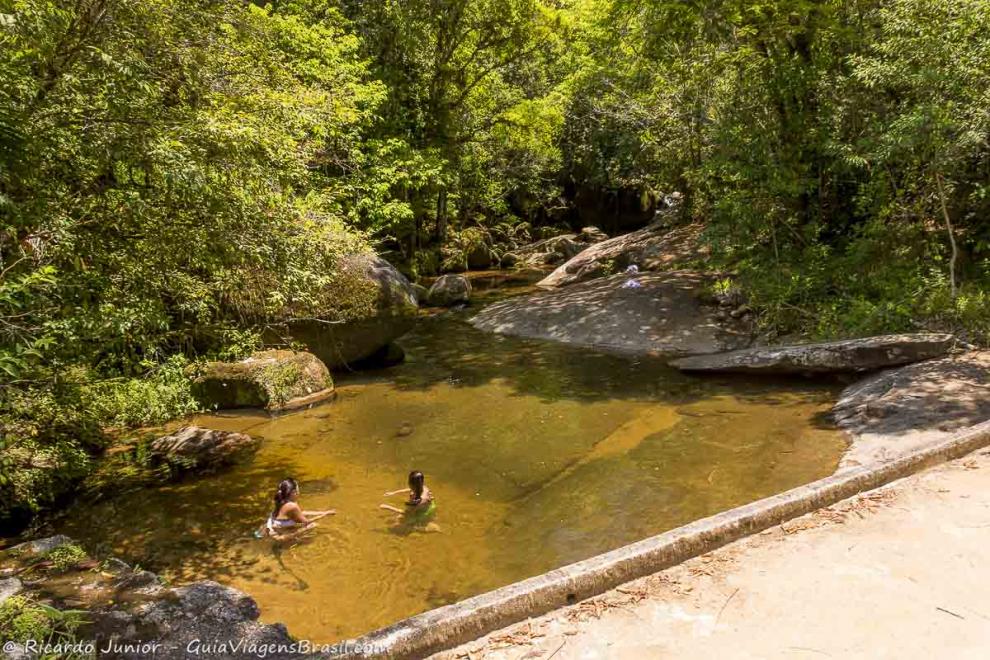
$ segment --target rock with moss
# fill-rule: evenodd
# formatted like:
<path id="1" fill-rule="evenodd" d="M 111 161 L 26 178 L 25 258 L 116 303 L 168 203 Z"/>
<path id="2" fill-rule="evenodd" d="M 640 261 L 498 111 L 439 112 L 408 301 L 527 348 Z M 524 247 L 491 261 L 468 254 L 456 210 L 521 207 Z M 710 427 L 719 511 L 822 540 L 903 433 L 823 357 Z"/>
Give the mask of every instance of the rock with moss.
<path id="1" fill-rule="evenodd" d="M 430 288 L 428 298 L 430 304 L 436 306 L 450 306 L 469 303 L 471 295 L 471 284 L 467 277 L 457 274 L 447 274 L 437 279 Z"/>
<path id="2" fill-rule="evenodd" d="M 187 426 L 170 435 L 160 437 L 147 444 L 151 464 L 163 463 L 168 465 L 172 475 L 178 475 L 192 472 L 201 473 L 211 472 L 247 459 L 260 447 L 260 439 L 241 433 L 208 429 L 196 426 Z"/>
<path id="3" fill-rule="evenodd" d="M 339 315 L 331 318 L 307 313 L 287 314 L 277 323 L 271 324 L 264 337 L 272 343 L 300 343 L 317 356 L 329 369 L 348 368 L 360 360 L 370 356 L 411 329 L 418 314 L 418 305 L 415 292 L 409 280 L 385 260 L 372 253 L 350 255 L 343 261 L 336 279 L 334 293 L 342 300 L 347 299 L 346 309 Z"/>
<path id="4" fill-rule="evenodd" d="M 504 254 L 501 261 L 503 267 L 521 268 L 546 266 L 560 264 L 574 254 L 577 244 L 575 234 L 567 234 L 539 240 L 530 244 L 524 245 Z"/>
<path id="5" fill-rule="evenodd" d="M 46 553 L 42 556 L 42 560 L 56 573 L 62 573 L 74 567 L 88 559 L 86 552 L 79 546 L 71 542 L 59 546 Z"/>
<path id="6" fill-rule="evenodd" d="M 72 539 L 62 534 L 25 542 L 8 548 L 6 552 L 11 556 L 15 556 L 21 559 L 28 559 L 34 557 L 40 557 L 48 554 L 61 547 L 73 544 Z"/>
<path id="7" fill-rule="evenodd" d="M 429 289 L 422 285 L 415 283 L 412 286 L 414 292 L 418 303 L 423 304 L 427 303 L 428 293 Z"/>
<path id="8" fill-rule="evenodd" d="M 83 561 L 66 568 L 73 573 L 62 577 L 48 561 L 31 567 L 31 581 L 18 582 L 18 593 L 0 599 L 0 639 L 14 643 L 3 646 L 8 658 L 17 656 L 28 640 L 52 639 L 70 645 L 76 641 L 90 642 L 102 650 L 113 640 L 116 649 L 103 657 L 183 659 L 200 643 L 201 653 L 216 658 L 256 657 L 245 649 L 272 649 L 265 657 L 277 658 L 298 657 L 302 654 L 290 651 L 293 640 L 284 625 L 259 623 L 259 607 L 253 599 L 237 590 L 208 580 L 169 588 L 153 573 L 133 568 L 121 561 L 110 558 L 100 563 L 82 553 Z M 36 545 L 53 548 L 78 547 L 64 537 L 39 540 Z M 22 570 L 28 568 L 30 560 L 22 556 L 35 551 L 36 547 L 29 547 L 13 558 Z M 10 590 L 15 582 L 0 581 L 0 594 Z M 8 562 L 13 553 L 0 551 L 0 562 Z"/>
<path id="9" fill-rule="evenodd" d="M 482 227 L 468 227 L 459 231 L 452 231 L 441 250 L 441 272 L 462 272 L 469 269 L 475 270 L 489 268 L 500 261 L 495 246 L 495 238 L 490 230 Z"/>
<path id="10" fill-rule="evenodd" d="M 468 268 L 474 270 L 485 269 L 489 268 L 494 264 L 498 263 L 499 259 L 493 249 L 485 243 L 480 243 L 472 246 L 470 250 L 466 254 Z"/>
<path id="11" fill-rule="evenodd" d="M 192 393 L 202 405 L 211 409 L 254 407 L 276 410 L 292 409 L 324 400 L 333 396 L 333 381 L 326 366 L 312 353 L 283 350 L 270 350 L 256 353 L 246 359 L 236 362 L 213 362 L 193 367 L 190 372 L 194 375 Z"/>

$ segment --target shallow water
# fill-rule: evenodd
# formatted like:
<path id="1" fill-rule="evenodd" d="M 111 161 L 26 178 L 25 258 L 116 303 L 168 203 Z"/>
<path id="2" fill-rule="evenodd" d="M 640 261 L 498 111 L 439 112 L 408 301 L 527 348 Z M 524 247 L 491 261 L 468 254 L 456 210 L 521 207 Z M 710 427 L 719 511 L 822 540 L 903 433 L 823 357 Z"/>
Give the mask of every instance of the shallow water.
<path id="1" fill-rule="evenodd" d="M 378 372 L 339 377 L 336 401 L 274 419 L 254 412 L 199 416 L 194 423 L 258 435 L 265 441 L 253 461 L 218 475 L 148 490 L 100 504 L 76 507 L 57 528 L 97 552 L 111 552 L 175 581 L 210 578 L 246 591 L 260 603 L 263 620 L 285 622 L 294 636 L 323 642 L 353 636 L 410 615 L 494 588 L 832 473 L 846 444 L 823 420 L 838 387 L 798 381 L 777 382 L 686 377 L 649 358 L 632 360 L 544 342 L 499 337 L 475 331 L 457 313 L 424 319 L 402 342 L 408 354 L 405 364 Z M 312 539 L 280 551 L 249 536 L 267 515 L 274 486 L 288 474 L 303 482 L 301 502 L 306 509 L 336 508 L 339 515 L 324 520 Z M 402 488 L 409 469 L 423 470 L 439 504 L 432 530 L 393 525 L 393 516 L 378 509 L 384 491 Z"/>

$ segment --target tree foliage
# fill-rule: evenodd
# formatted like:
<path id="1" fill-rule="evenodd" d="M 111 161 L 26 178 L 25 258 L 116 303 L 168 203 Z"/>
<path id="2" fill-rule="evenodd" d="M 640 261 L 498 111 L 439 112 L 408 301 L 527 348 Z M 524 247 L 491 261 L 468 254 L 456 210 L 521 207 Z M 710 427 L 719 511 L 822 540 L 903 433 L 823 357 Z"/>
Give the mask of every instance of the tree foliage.
<path id="1" fill-rule="evenodd" d="M 987 4 L 978 0 L 941 3 L 901 0 L 676 2 L 616 0 L 599 6 L 599 17 L 587 33 L 600 56 L 581 69 L 565 125 L 569 173 L 588 185 L 684 191 L 691 214 L 707 223 L 718 261 L 744 276 L 769 328 L 829 336 L 942 325 L 986 337 L 984 285 L 987 271 L 988 96 L 990 23 Z"/>
<path id="2" fill-rule="evenodd" d="M 271 3 L 207 0 L 0 0 L 0 375 L 0 491 L 15 489 L 18 506 L 36 507 L 85 469 L 105 426 L 149 423 L 190 410 L 180 368 L 202 354 L 233 355 L 252 348 L 265 321 L 291 310 L 343 320 L 369 303 L 337 270 L 339 256 L 375 246 L 414 275 L 467 266 L 469 254 L 485 255 L 495 241 L 525 241 L 550 225 L 578 227 L 602 220 L 589 200 L 634 199 L 646 209 L 668 192 L 683 192 L 685 217 L 705 223 L 714 267 L 733 272 L 745 284 L 768 332 L 831 336 L 923 328 L 949 328 L 985 342 L 990 333 L 990 58 L 990 5 L 984 0 L 720 0 L 280 0 Z"/>
<path id="3" fill-rule="evenodd" d="M 207 0 L 79 0 L 74 2 L 7 0 L 0 5 L 0 115 L 2 122 L 0 159 L 0 367 L 10 380 L 0 397 L 0 451 L 16 469 L 6 470 L 0 490 L 30 479 L 39 451 L 69 437 L 63 447 L 86 447 L 77 439 L 83 429 L 118 417 L 113 410 L 100 419 L 90 381 L 141 374 L 176 352 L 212 350 L 242 324 L 263 319 L 288 306 L 316 305 L 332 317 L 339 302 L 331 293 L 337 256 L 365 248 L 364 237 L 347 225 L 353 165 L 361 160 L 361 136 L 383 96 L 382 84 L 370 79 L 343 18 L 330 4 L 306 3 L 306 10 Z M 32 507 L 58 489 L 29 486 L 3 502 Z M 61 418 L 76 419 L 80 430 L 67 433 Z M 69 453 L 63 462 L 77 465 L 86 457 Z"/>

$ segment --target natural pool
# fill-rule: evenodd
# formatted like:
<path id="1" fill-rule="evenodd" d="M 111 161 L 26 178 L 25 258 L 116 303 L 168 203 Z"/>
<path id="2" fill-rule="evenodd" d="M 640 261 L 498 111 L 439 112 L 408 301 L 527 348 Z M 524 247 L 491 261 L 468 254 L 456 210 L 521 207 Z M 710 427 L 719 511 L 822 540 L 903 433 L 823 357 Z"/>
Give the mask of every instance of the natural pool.
<path id="1" fill-rule="evenodd" d="M 846 441 L 824 421 L 839 387 L 805 382 L 686 377 L 653 359 L 628 359 L 555 344 L 486 335 L 465 324 L 463 312 L 423 319 L 402 341 L 408 361 L 390 369 L 338 378 L 339 398 L 325 405 L 276 418 L 253 412 L 199 416 L 193 422 L 214 428 L 244 431 L 265 440 L 254 461 L 221 473 L 70 510 L 55 530 L 81 540 L 90 551 L 113 553 L 176 582 L 209 578 L 237 587 L 258 600 L 264 621 L 285 623 L 294 636 L 325 642 L 358 634 L 439 605 L 446 604 L 663 531 L 719 511 L 820 478 L 834 471 Z M 337 508 L 311 540 L 280 551 L 249 536 L 268 514 L 274 485 L 288 474 L 300 480 L 304 509 Z M 393 528 L 391 517 L 378 509 L 384 491 L 403 487 L 409 469 L 422 469 L 438 500 L 437 532 L 426 533 Z"/>

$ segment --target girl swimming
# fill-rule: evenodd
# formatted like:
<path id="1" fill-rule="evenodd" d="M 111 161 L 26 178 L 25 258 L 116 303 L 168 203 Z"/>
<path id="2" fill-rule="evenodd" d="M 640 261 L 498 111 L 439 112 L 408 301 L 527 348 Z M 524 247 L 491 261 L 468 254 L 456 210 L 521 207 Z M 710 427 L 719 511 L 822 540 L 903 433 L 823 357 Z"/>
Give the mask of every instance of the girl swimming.
<path id="1" fill-rule="evenodd" d="M 381 504 L 380 508 L 401 514 L 406 517 L 422 519 L 430 516 L 436 511 L 435 500 L 429 488 L 425 486 L 425 477 L 421 471 L 413 471 L 408 476 L 408 488 L 387 492 L 383 496 L 388 497 L 407 492 L 410 498 L 405 502 L 405 510 L 386 504 Z"/>
<path id="2" fill-rule="evenodd" d="M 326 516 L 335 514 L 335 510 L 317 511 L 303 511 L 297 502 L 300 492 L 298 484 L 293 478 L 287 478 L 278 484 L 274 498 L 274 507 L 267 521 L 255 534 L 260 538 L 267 535 L 276 540 L 287 540 L 315 527 L 316 521 Z"/>

